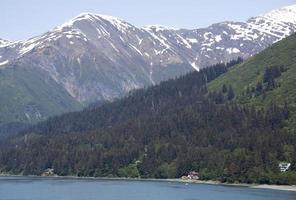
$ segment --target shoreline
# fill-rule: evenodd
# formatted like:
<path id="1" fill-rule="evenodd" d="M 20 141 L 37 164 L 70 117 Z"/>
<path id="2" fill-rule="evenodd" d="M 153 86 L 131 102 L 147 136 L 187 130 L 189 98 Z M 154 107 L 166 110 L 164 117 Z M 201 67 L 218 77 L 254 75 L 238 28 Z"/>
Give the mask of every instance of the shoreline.
<path id="1" fill-rule="evenodd" d="M 287 191 L 296 192 L 296 185 L 278 185 L 258 184 L 236 183 L 223 183 L 218 181 L 210 180 L 207 181 L 203 180 L 193 180 L 177 178 L 172 179 L 168 179 L 146 178 L 135 178 L 113 177 L 89 177 L 67 176 L 47 176 L 27 175 L 28 176 L 20 175 L 0 174 L 0 178 L 3 177 L 12 177 L 10 178 L 17 177 L 37 178 L 58 179 L 62 179 L 83 180 L 95 180 L 124 181 L 140 181 L 161 182 L 181 183 L 188 184 L 197 184 L 218 185 L 223 186 L 242 187 L 246 187 L 254 189 L 265 189 L 274 190 Z"/>

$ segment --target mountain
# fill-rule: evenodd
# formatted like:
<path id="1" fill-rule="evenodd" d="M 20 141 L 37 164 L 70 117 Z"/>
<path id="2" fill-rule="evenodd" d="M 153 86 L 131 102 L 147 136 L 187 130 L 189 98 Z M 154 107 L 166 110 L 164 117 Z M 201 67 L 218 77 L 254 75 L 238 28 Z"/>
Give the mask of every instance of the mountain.
<path id="1" fill-rule="evenodd" d="M 294 108 L 296 95 L 294 85 L 296 75 L 295 60 L 296 34 L 293 35 L 273 45 L 259 54 L 241 63 L 241 59 L 227 64 L 219 64 L 190 73 L 177 79 L 166 81 L 151 87 L 134 91 L 124 98 L 78 112 L 65 114 L 58 117 L 54 117 L 28 129 L 15 137 L 2 141 L 0 145 L 0 168 L 2 173 L 39 175 L 49 168 L 59 175 L 92 176 L 103 176 L 155 178 L 173 178 L 180 177 L 193 170 L 199 172 L 201 179 L 218 180 L 224 182 L 235 182 L 269 184 L 296 184 L 296 135 L 290 122 L 295 116 Z M 263 96 L 269 96 L 272 92 L 275 101 L 269 103 L 266 99 L 264 108 L 250 102 L 256 99 L 264 100 Z M 287 172 L 281 173 L 278 166 L 280 162 L 291 162 L 291 169 Z M 249 82 L 254 85 L 247 91 Z"/>
<path id="2" fill-rule="evenodd" d="M 296 6 L 288 6 L 257 17 L 252 18 L 245 22 L 224 22 L 212 25 L 206 28 L 192 30 L 167 28 L 163 26 L 156 25 L 139 28 L 123 20 L 109 16 L 86 13 L 81 14 L 62 25 L 44 34 L 25 41 L 18 41 L 12 42 L 0 39 L 0 83 L 1 91 L 5 91 L 0 102 L 2 109 L 0 119 L 1 123 L 14 122 L 34 122 L 42 120 L 50 116 L 64 112 L 77 110 L 91 103 L 99 101 L 109 101 L 122 96 L 133 90 L 158 83 L 216 63 L 229 61 L 238 57 L 247 58 L 261 51 L 273 43 L 282 39 L 296 31 L 295 14 Z"/>

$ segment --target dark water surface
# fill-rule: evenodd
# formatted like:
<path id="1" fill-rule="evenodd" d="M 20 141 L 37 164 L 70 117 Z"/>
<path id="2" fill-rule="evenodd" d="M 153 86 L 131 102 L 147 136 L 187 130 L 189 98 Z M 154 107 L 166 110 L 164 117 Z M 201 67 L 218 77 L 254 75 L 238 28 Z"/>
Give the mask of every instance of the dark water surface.
<path id="1" fill-rule="evenodd" d="M 166 182 L 138 181 L 104 180 L 59 179 L 49 178 L 8 177 L 0 177 L 0 200 L 296 200 L 296 192 L 283 191 L 263 189 L 255 189 L 244 187 L 223 186 L 219 185 L 191 184 Z"/>

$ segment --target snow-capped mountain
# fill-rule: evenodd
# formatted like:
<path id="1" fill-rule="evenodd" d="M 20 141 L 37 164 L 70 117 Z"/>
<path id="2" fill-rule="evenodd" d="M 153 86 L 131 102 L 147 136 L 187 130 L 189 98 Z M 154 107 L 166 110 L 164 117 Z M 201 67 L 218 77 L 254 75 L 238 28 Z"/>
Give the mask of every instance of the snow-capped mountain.
<path id="1" fill-rule="evenodd" d="M 225 22 L 214 24 L 208 27 L 193 30 L 181 29 L 174 29 L 159 25 L 146 26 L 142 28 L 137 27 L 123 20 L 114 17 L 89 13 L 83 13 L 63 24 L 44 34 L 25 41 L 18 41 L 12 42 L 0 39 L 0 72 L 21 70 L 30 71 L 38 71 L 41 79 L 57 86 L 66 91 L 73 100 L 85 105 L 91 102 L 103 100 L 110 100 L 124 95 L 133 90 L 181 75 L 193 70 L 198 70 L 216 63 L 229 61 L 238 57 L 246 58 L 259 52 L 275 42 L 280 40 L 296 31 L 296 5 L 285 7 L 250 19 L 245 22 Z M 29 105 L 34 107 L 33 117 L 20 106 L 20 112 L 29 120 L 48 116 L 36 102 L 39 101 L 33 97 L 20 105 Z M 32 88 L 26 89 L 33 92 Z M 26 78 L 31 79 L 31 75 Z M 19 81 L 13 79 L 9 81 Z M 1 76 L 6 73 L 0 73 Z"/>

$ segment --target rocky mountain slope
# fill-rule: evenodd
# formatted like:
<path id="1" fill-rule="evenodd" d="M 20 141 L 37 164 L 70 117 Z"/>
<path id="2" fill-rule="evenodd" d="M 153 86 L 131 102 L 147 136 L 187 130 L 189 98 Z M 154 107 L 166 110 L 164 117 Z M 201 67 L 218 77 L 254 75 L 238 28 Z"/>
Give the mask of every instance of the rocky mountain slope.
<path id="1" fill-rule="evenodd" d="M 222 22 L 205 28 L 192 30 L 180 29 L 173 29 L 157 25 L 138 28 L 123 20 L 113 17 L 88 13 L 84 13 L 42 35 L 23 41 L 12 42 L 0 39 L 0 86 L 2 93 L 0 102 L 1 106 L 0 122 L 6 122 L 17 121 L 34 122 L 59 113 L 78 109 L 92 102 L 110 100 L 122 96 L 135 89 L 158 83 L 164 80 L 178 76 L 194 70 L 198 70 L 216 63 L 225 62 L 238 57 L 246 58 L 259 52 L 275 42 L 296 31 L 296 6 L 288 6 L 257 17 L 252 18 L 245 22 Z M 11 117 L 6 117 L 6 113 L 11 113 Z"/>

